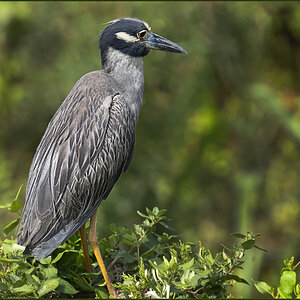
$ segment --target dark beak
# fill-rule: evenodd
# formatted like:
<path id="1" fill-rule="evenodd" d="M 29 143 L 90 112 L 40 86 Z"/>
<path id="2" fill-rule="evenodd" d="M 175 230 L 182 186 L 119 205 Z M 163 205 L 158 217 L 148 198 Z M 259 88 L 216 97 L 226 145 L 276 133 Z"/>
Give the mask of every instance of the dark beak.
<path id="1" fill-rule="evenodd" d="M 182 53 L 186 54 L 187 52 L 181 47 L 175 43 L 163 37 L 153 33 L 151 33 L 149 37 L 145 39 L 144 40 L 144 41 L 146 45 L 149 49 L 153 49 L 158 50 L 172 52 L 178 53 Z"/>

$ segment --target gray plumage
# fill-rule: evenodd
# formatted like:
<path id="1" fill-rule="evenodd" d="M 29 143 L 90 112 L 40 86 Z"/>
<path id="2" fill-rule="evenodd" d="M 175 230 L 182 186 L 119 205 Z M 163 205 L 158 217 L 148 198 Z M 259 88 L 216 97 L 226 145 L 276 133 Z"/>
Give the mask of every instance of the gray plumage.
<path id="1" fill-rule="evenodd" d="M 26 200 L 19 226 L 17 239 L 19 244 L 26 246 L 26 252 L 32 254 L 38 260 L 49 255 L 61 244 L 81 227 L 98 207 L 103 199 L 107 197 L 122 172 L 127 170 L 133 156 L 135 137 L 135 129 L 142 105 L 144 81 L 142 56 L 147 55 L 151 47 L 147 46 L 147 51 L 142 53 L 128 47 L 129 41 L 119 39 L 128 38 L 125 34 L 117 35 L 118 40 L 109 40 L 111 34 L 120 32 L 118 26 L 127 29 L 131 26 L 137 26 L 138 32 L 144 28 L 149 32 L 149 24 L 137 19 L 124 18 L 113 21 L 102 34 L 100 45 L 103 65 L 103 70 L 91 72 L 79 79 L 57 111 L 51 120 L 37 149 L 30 170 L 26 193 Z M 180 47 L 173 43 L 173 52 L 183 52 Z M 121 42 L 126 43 L 122 47 Z"/>

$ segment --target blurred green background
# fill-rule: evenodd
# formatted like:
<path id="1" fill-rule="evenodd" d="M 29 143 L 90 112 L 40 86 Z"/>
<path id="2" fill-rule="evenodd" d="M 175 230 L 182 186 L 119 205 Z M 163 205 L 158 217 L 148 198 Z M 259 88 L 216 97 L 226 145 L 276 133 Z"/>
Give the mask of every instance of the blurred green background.
<path id="1" fill-rule="evenodd" d="M 131 166 L 118 182 L 107 200 L 102 203 L 99 210 L 99 233 L 102 237 L 109 232 L 109 223 L 131 227 L 139 218 L 135 211 L 155 206 L 168 209 L 171 224 L 185 241 L 201 242 L 216 252 L 221 250 L 221 243 L 230 246 L 233 241 L 229 233 L 250 231 L 263 234 L 258 244 L 270 251 L 266 254 L 254 249 L 240 274 L 247 279 L 263 280 L 276 286 L 283 258 L 293 256 L 300 258 L 300 79 L 300 5 L 290 2 L 231 2 L 99 2 L 1 2 L 0 7 L 0 204 L 10 202 L 21 184 L 25 185 L 32 157 L 50 119 L 77 80 L 85 73 L 100 68 L 100 54 L 96 37 L 105 27 L 104 23 L 116 18 L 125 16 L 138 17 L 148 22 L 153 31 L 178 43 L 188 51 L 188 55 L 177 55 L 153 51 L 144 59 L 145 75 L 144 105 L 137 128 L 135 157 Z M 250 297 L 257 295 L 252 286 L 236 288 L 233 293 L 238 296 Z M 0 211 L 0 228 L 15 217 Z M 20 199 L 24 202 L 25 186 Z"/>

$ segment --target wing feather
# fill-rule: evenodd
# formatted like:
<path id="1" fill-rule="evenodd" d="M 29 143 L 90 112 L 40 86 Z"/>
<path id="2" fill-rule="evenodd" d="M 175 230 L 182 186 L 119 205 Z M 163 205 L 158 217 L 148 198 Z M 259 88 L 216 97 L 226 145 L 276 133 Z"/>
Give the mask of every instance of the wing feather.
<path id="1" fill-rule="evenodd" d="M 119 94 L 117 87 L 104 91 L 97 88 L 105 84 L 100 72 L 90 73 L 79 80 L 53 117 L 48 126 L 34 157 L 30 170 L 27 188 L 26 200 L 22 215 L 18 232 L 18 243 L 27 247 L 28 252 L 32 252 L 37 259 L 44 257 L 49 254 L 84 224 L 99 205 L 108 195 L 123 170 L 127 169 L 133 155 L 135 128 L 135 121 L 126 102 Z M 108 85 L 113 87 L 113 82 Z"/>

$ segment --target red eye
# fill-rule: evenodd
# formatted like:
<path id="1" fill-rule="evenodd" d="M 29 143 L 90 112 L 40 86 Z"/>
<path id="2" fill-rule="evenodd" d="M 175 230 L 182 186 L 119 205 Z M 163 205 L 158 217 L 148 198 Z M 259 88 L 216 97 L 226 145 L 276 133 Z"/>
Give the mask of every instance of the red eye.
<path id="1" fill-rule="evenodd" d="M 146 30 L 143 30 L 138 33 L 138 37 L 141 39 L 145 38 L 146 34 Z"/>

